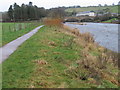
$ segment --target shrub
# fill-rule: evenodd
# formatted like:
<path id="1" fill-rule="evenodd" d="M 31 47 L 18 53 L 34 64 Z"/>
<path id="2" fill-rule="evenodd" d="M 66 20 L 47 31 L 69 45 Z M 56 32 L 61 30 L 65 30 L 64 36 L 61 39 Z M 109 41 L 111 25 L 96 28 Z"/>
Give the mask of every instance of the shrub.
<path id="1" fill-rule="evenodd" d="M 48 19 L 44 19 L 44 24 L 48 26 L 62 26 L 62 20 L 60 19 L 50 19 L 46 18 Z"/>

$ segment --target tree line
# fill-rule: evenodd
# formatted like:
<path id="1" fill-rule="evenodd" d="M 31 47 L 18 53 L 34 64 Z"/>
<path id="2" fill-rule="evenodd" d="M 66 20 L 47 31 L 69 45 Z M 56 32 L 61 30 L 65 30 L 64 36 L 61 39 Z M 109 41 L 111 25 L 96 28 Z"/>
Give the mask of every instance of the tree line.
<path id="1" fill-rule="evenodd" d="M 14 3 L 14 5 L 10 5 L 10 6 L 7 13 L 9 17 L 9 20 L 12 21 L 24 21 L 33 20 L 37 20 L 41 18 L 46 16 L 46 11 L 43 7 L 39 8 L 35 5 L 33 7 L 32 2 L 28 2 L 30 3 L 27 5 L 23 4 L 20 6 L 16 4 L 18 3 Z"/>
<path id="2" fill-rule="evenodd" d="M 71 8 L 80 8 L 82 7 L 78 5 L 74 6 L 64 7 L 66 6 L 53 8 L 47 9 L 46 9 L 43 7 L 38 7 L 31 2 L 28 3 L 30 4 L 22 4 L 21 6 L 16 3 L 15 2 L 12 6 L 11 4 L 7 12 L 2 12 L 2 21 L 16 21 L 14 22 L 19 21 L 25 21 L 38 20 L 44 17 L 60 18 L 63 18 L 65 16 L 75 16 L 77 12 L 74 10 L 72 11 L 74 12 L 65 12 L 66 9 Z M 104 13 L 100 11 L 99 13 Z M 120 5 L 120 2 L 117 4 Z M 109 11 L 110 10 L 106 9 L 107 10 Z M 100 4 L 99 6 L 101 6 Z M 88 7 L 90 7 L 89 5 Z M 105 11 L 104 9 L 103 11 Z"/>

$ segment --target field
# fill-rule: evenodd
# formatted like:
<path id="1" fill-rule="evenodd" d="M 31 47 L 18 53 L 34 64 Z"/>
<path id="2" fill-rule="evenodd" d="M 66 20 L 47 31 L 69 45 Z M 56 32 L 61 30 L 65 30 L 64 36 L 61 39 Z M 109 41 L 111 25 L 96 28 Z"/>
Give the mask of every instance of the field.
<path id="1" fill-rule="evenodd" d="M 32 22 L 27 22 L 25 23 L 2 23 L 2 30 L 1 28 L 2 32 L 2 42 L 1 41 L 0 43 L 3 43 L 0 45 L 2 46 L 8 43 L 13 40 L 14 40 L 19 37 L 27 33 L 31 30 L 40 25 L 39 23 L 34 23 L 36 22 L 30 23 Z"/>
<path id="2" fill-rule="evenodd" d="M 116 65 L 115 66 L 116 61 L 116 57 L 111 57 L 111 54 L 107 55 L 107 51 L 103 48 L 92 43 L 94 42 L 93 38 L 88 34 L 90 33 L 81 34 L 76 30 L 72 30 L 65 26 L 63 27 L 49 26 L 45 26 L 39 30 L 37 34 L 36 34 L 20 46 L 15 53 L 10 56 L 4 63 L 3 61 L 3 70 L 2 68 L 3 74 L 3 78 L 2 82 L 3 84 L 3 88 L 90 88 L 88 87 L 97 88 L 117 88 L 118 83 L 117 82 L 117 77 L 118 69 Z"/>
<path id="3" fill-rule="evenodd" d="M 74 11 L 78 12 L 89 11 L 93 11 L 100 10 L 108 8 L 110 9 L 110 12 L 114 13 L 118 13 L 118 6 L 106 6 L 98 7 L 94 7 L 90 6 L 92 7 L 87 7 L 75 8 L 71 8 L 64 10 L 67 12 L 73 12 Z"/>

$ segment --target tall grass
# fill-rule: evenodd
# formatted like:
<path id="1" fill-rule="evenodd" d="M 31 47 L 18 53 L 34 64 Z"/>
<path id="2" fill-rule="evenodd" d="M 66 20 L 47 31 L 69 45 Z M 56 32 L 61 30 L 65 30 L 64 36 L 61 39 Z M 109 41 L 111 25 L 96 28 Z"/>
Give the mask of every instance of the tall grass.
<path id="1" fill-rule="evenodd" d="M 83 57 L 75 63 L 73 64 L 77 64 L 75 66 L 71 66 L 65 71 L 66 75 L 67 75 L 72 78 L 76 78 L 82 80 L 87 80 L 92 79 L 95 84 L 96 82 L 99 86 L 101 84 L 102 86 L 103 80 L 106 80 L 111 83 L 115 85 L 116 86 L 120 85 L 120 83 L 118 81 L 118 76 L 117 78 L 118 73 L 114 73 L 113 74 L 114 70 L 118 70 L 118 54 L 107 49 L 100 46 L 94 42 L 94 38 L 89 34 L 91 33 L 85 33 L 81 34 L 78 29 L 72 29 L 66 26 L 63 27 L 66 29 L 67 34 L 71 35 L 70 34 L 70 33 L 74 35 L 76 38 L 72 41 L 78 44 L 84 48 L 82 49 L 80 55 Z M 113 71 L 111 70 L 112 68 L 113 70 Z"/>

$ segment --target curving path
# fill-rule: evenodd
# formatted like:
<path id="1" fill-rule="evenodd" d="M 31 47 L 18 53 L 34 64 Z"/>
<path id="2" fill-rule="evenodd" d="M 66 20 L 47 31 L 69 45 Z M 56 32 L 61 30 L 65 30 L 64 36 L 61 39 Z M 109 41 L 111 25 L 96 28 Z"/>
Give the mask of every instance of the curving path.
<path id="1" fill-rule="evenodd" d="M 0 48 L 0 64 L 10 56 L 20 45 L 32 36 L 36 33 L 37 33 L 40 28 L 44 26 L 45 25 L 42 25 L 34 29 L 28 33 L 20 37 L 15 40 L 12 41 L 4 46 Z"/>

